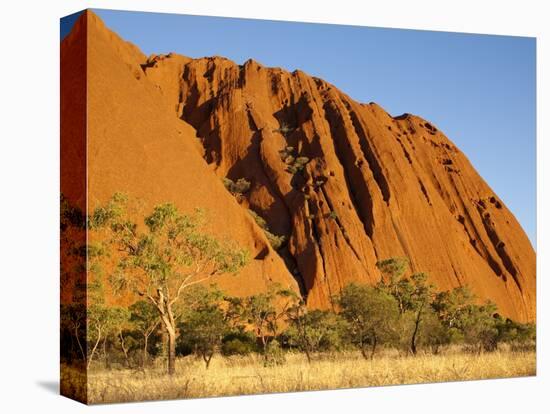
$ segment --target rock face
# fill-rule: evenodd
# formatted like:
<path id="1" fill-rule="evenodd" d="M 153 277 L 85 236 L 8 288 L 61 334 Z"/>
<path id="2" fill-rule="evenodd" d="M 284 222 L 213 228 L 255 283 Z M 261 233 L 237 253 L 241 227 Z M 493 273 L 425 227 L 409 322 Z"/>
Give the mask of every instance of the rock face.
<path id="1" fill-rule="evenodd" d="M 236 276 L 223 276 L 217 280 L 218 286 L 231 292 L 248 295 L 264 290 L 274 281 L 290 289 L 298 290 L 296 281 L 288 271 L 282 259 L 271 247 L 262 229 L 258 227 L 249 213 L 240 206 L 202 157 L 202 151 L 194 130 L 190 125 L 174 116 L 174 110 L 169 110 L 170 103 L 155 84 L 146 77 L 141 66 L 147 58 L 134 46 L 124 41 L 107 29 L 96 15 L 87 10 L 80 18 L 69 35 L 63 40 L 62 51 L 85 38 L 87 53 L 86 73 L 87 87 L 84 91 L 67 89 L 62 92 L 62 100 L 87 103 L 87 113 L 84 139 L 73 139 L 74 123 L 80 120 L 81 113 L 66 105 L 62 110 L 61 136 L 65 147 L 62 156 L 62 192 L 72 202 L 82 206 L 82 189 L 72 184 L 71 173 L 81 173 L 82 165 L 86 166 L 86 158 L 68 156 L 73 153 L 87 154 L 87 202 L 89 211 L 108 200 L 115 192 L 124 192 L 143 201 L 145 211 L 149 212 L 152 206 L 171 201 L 183 212 L 192 212 L 197 206 L 204 209 L 213 232 L 219 237 L 234 240 L 251 252 L 251 262 Z M 69 122 L 73 116 L 77 118 L 75 122 Z M 78 98 L 71 95 L 79 92 Z M 94 236 L 90 234 L 91 243 Z"/>
<path id="2" fill-rule="evenodd" d="M 215 230 L 235 238 L 252 250 L 256 259 L 241 276 L 225 283 L 238 294 L 263 288 L 270 278 L 300 289 L 310 307 L 331 307 L 330 297 L 351 281 L 374 283 L 380 278 L 375 261 L 394 256 L 408 256 L 413 271 L 426 271 L 440 290 L 467 284 L 479 298 L 494 300 L 502 314 L 523 322 L 535 320 L 535 252 L 514 216 L 474 169 L 462 152 L 434 125 L 415 115 L 390 116 L 379 105 L 358 103 L 329 83 L 299 71 L 290 73 L 278 68 L 268 68 L 250 59 L 243 66 L 221 57 L 194 59 L 172 54 L 147 58 L 105 28 L 96 16 L 88 11 L 88 185 L 91 204 L 121 190 L 137 194 L 152 204 L 170 199 L 184 209 L 202 206 L 213 213 Z M 251 218 L 248 208 L 266 220 L 271 232 L 289 238 L 285 246 L 277 252 L 272 249 L 261 229 Z M 251 189 L 237 202 L 220 183 L 224 177 L 251 181 Z"/>

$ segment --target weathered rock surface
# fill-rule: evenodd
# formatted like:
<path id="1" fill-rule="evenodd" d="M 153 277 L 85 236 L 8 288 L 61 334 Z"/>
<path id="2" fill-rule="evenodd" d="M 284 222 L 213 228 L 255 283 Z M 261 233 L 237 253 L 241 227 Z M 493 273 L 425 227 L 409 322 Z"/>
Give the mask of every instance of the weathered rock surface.
<path id="1" fill-rule="evenodd" d="M 240 277 L 225 282 L 237 293 L 248 293 L 264 286 L 270 278 L 301 289 L 311 307 L 331 307 L 330 297 L 351 281 L 375 283 L 380 278 L 375 261 L 393 256 L 408 256 L 413 271 L 425 271 L 441 290 L 467 284 L 479 298 L 494 300 L 503 315 L 522 321 L 535 320 L 535 252 L 517 220 L 471 165 L 463 153 L 435 126 L 415 115 L 390 116 L 379 105 L 358 103 L 329 83 L 299 71 L 290 73 L 278 68 L 268 68 L 250 59 L 243 66 L 221 57 L 193 59 L 173 54 L 147 58 L 104 27 L 96 16 L 88 11 L 88 172 L 89 196 L 92 205 L 116 191 L 125 190 L 154 203 L 171 199 L 184 210 L 201 205 L 214 214 L 213 228 L 221 234 L 231 236 L 251 249 L 256 259 Z M 276 254 L 246 210 L 251 209 L 265 219 L 274 234 L 288 236 L 288 244 Z M 220 184 L 223 177 L 248 179 L 252 185 L 239 204 Z"/>
<path id="2" fill-rule="evenodd" d="M 177 205 L 181 211 L 190 213 L 197 207 L 203 208 L 208 217 L 211 231 L 220 237 L 233 240 L 250 251 L 251 261 L 239 275 L 225 275 L 216 281 L 220 287 L 233 293 L 250 294 L 263 290 L 274 281 L 297 291 L 297 284 L 280 257 L 271 247 L 262 230 L 258 227 L 249 213 L 240 206 L 202 157 L 195 131 L 190 125 L 174 116 L 174 111 L 167 110 L 168 101 L 156 85 L 146 77 L 141 66 L 147 60 L 136 47 L 124 41 L 107 29 L 96 15 L 88 11 L 80 19 L 72 33 L 63 41 L 62 49 L 75 42 L 74 36 L 87 36 L 87 95 L 81 98 L 87 105 L 87 189 L 88 207 L 91 212 L 97 205 L 104 203 L 116 192 L 123 192 L 144 201 L 144 211 L 150 211 L 152 206 L 169 201 Z M 66 157 L 62 174 L 70 176 L 71 171 L 80 172 L 82 160 L 77 157 Z M 71 186 L 62 187 L 62 191 L 72 202 L 77 202 L 82 193 L 73 191 Z M 66 122 L 62 126 L 61 137 L 70 137 L 72 124 Z M 72 145 L 81 147 L 81 140 L 64 141 L 68 154 Z M 72 116 L 71 108 L 65 108 L 66 117 Z M 87 22 L 87 32 L 78 29 Z"/>

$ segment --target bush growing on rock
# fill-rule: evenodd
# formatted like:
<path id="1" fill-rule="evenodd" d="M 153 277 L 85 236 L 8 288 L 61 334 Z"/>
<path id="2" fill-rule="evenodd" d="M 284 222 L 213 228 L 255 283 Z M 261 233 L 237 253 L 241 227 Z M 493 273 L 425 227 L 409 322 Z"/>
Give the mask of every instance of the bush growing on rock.
<path id="1" fill-rule="evenodd" d="M 265 234 L 273 249 L 278 250 L 283 247 L 284 244 L 287 240 L 286 236 L 282 235 L 281 236 L 273 234 L 270 230 L 268 225 L 265 219 L 252 210 L 248 209 L 249 212 L 259 226 L 263 229 Z"/>
<path id="2" fill-rule="evenodd" d="M 249 191 L 252 184 L 247 180 L 243 178 L 240 178 L 235 182 L 228 178 L 224 178 L 223 181 L 225 187 L 229 191 L 234 195 L 242 195 Z"/>

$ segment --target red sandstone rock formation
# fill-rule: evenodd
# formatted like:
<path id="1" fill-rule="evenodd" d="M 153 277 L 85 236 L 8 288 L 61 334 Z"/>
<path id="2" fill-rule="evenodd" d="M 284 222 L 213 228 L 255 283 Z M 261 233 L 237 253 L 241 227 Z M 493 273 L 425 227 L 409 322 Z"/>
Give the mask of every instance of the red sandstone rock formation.
<path id="1" fill-rule="evenodd" d="M 427 271 L 440 290 L 467 284 L 479 298 L 494 300 L 502 314 L 521 321 L 535 320 L 535 253 L 520 224 L 453 143 L 433 125 L 419 117 L 407 114 L 393 118 L 375 103 L 359 104 L 327 82 L 298 71 L 290 73 L 278 68 L 268 68 L 250 59 L 243 66 L 221 57 L 193 59 L 173 54 L 147 58 L 134 46 L 127 43 L 106 28 L 96 15 L 88 11 L 62 45 L 62 51 L 79 35 L 78 26 L 87 17 L 88 151 L 88 196 L 91 207 L 117 191 L 126 191 L 154 204 L 171 199 L 184 211 L 200 206 L 210 211 L 215 232 L 235 239 L 251 250 L 255 259 L 240 276 L 224 280 L 223 286 L 244 295 L 262 289 L 272 280 L 302 291 L 311 307 L 330 307 L 330 297 L 351 281 L 374 283 L 380 278 L 375 261 L 394 256 L 408 256 L 413 271 Z M 269 244 L 261 228 L 250 217 L 249 208 L 265 219 L 272 233 L 288 237 L 288 244 L 277 253 Z M 221 178 L 245 178 L 253 184 L 239 202 L 224 189 Z"/>

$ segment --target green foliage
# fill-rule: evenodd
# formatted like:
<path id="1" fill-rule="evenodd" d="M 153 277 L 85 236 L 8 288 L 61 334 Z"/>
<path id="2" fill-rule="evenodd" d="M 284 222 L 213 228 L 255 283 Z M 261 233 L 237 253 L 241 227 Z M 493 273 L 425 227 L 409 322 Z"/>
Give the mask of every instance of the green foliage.
<path id="1" fill-rule="evenodd" d="M 479 352 L 482 350 L 489 351 L 495 350 L 500 342 L 508 343 L 516 346 L 523 344 L 533 344 L 535 340 L 535 324 L 521 324 L 508 319 L 503 319 L 497 312 L 496 306 L 490 302 L 480 305 L 474 303 L 475 298 L 468 288 L 460 287 L 449 291 L 436 293 L 432 306 L 447 333 L 449 343 L 464 343 Z"/>
<path id="2" fill-rule="evenodd" d="M 234 243 L 220 240 L 207 233 L 204 229 L 205 216 L 201 210 L 196 210 L 193 215 L 181 214 L 173 204 L 167 203 L 156 206 L 150 215 L 144 218 L 144 226 L 139 226 L 128 212 L 128 200 L 124 197 L 115 195 L 107 205 L 98 209 L 101 226 L 110 230 L 110 246 L 116 249 L 121 257 L 116 270 L 110 277 L 111 284 L 117 293 L 127 289 L 146 298 L 156 307 L 169 341 L 169 355 L 168 372 L 172 375 L 175 371 L 175 344 L 177 335 L 175 309 L 180 302 L 181 296 L 189 287 L 206 281 L 217 275 L 228 273 L 235 273 L 245 266 L 249 259 L 248 251 L 240 248 Z"/>
<path id="3" fill-rule="evenodd" d="M 286 361 L 285 354 L 280 344 L 277 340 L 273 340 L 268 343 L 264 350 L 264 366 L 270 366 L 283 365 Z"/>
<path id="4" fill-rule="evenodd" d="M 130 322 L 134 330 L 138 331 L 142 340 L 142 357 L 141 361 L 143 367 L 148 363 L 151 344 L 149 339 L 159 327 L 161 321 L 159 317 L 158 310 L 155 305 L 148 301 L 141 300 L 136 302 L 129 307 L 130 315 Z"/>
<path id="5" fill-rule="evenodd" d="M 64 361 L 87 359 L 89 367 L 94 357 L 102 352 L 107 363 L 107 355 L 123 357 L 129 368 L 141 353 L 144 367 L 159 342 L 151 343 L 148 337 L 155 338 L 160 325 L 168 336 L 178 337 L 178 350 L 199 355 L 208 367 L 216 351 L 226 356 L 261 352 L 265 365 L 276 365 L 285 363 L 285 352 L 280 345 L 302 351 L 310 362 L 317 353 L 343 350 L 348 346 L 357 347 L 365 358 L 373 358 L 380 346 L 401 346 L 415 355 L 420 348 L 436 353 L 449 344 L 463 344 L 478 352 L 495 350 L 500 342 L 508 343 L 515 350 L 533 349 L 536 336 L 535 324 L 522 324 L 501 317 L 493 303 L 476 304 L 474 295 L 465 286 L 437 293 L 425 273 L 415 273 L 407 277 L 408 259 L 392 258 L 376 263 L 383 276 L 378 286 L 348 284 L 335 299 L 338 311 L 306 309 L 305 301 L 292 291 L 273 284 L 266 292 L 242 298 L 224 296 L 223 292 L 212 286 L 208 288 L 201 284 L 217 273 L 228 273 L 240 269 L 246 261 L 246 253 L 233 245 L 213 238 L 202 230 L 205 219 L 203 212 L 198 211 L 193 215 L 181 215 L 172 204 L 157 205 L 141 226 L 129 219 L 125 206 L 126 198 L 121 197 L 113 200 L 92 219 L 95 231 L 107 231 L 113 235 L 109 243 L 90 244 L 73 252 L 76 257 L 88 257 L 88 279 L 84 285 L 88 308 L 77 304 L 63 305 L 61 311 L 63 355 Z M 123 253 L 113 280 L 141 295 L 144 299 L 134 303 L 128 309 L 106 305 L 103 281 L 106 273 L 99 264 L 108 257 L 113 246 Z M 251 211 L 257 222 L 264 230 L 268 228 L 266 221 Z"/>
<path id="6" fill-rule="evenodd" d="M 305 167 L 309 161 L 309 158 L 301 156 L 296 158 L 291 157 L 289 163 L 289 158 L 285 159 L 285 163 L 289 164 L 286 169 L 286 171 L 292 174 L 295 174 L 304 170 Z"/>
<path id="7" fill-rule="evenodd" d="M 470 290 L 466 287 L 460 287 L 447 291 L 438 292 L 435 296 L 432 306 L 434 310 L 438 315 L 439 319 L 450 329 L 459 327 L 464 315 L 468 308 L 468 306 L 472 304 L 474 297 Z"/>
<path id="8" fill-rule="evenodd" d="M 128 200 L 127 196 L 122 193 L 115 193 L 105 206 L 98 206 L 88 218 L 87 220 L 88 228 L 92 230 L 101 228 L 105 226 L 110 222 L 121 216 L 124 212 L 124 206 Z"/>
<path id="9" fill-rule="evenodd" d="M 273 249 L 278 250 L 282 248 L 286 242 L 287 240 L 286 236 L 283 235 L 279 236 L 272 233 L 268 231 L 266 231 L 266 235 Z"/>
<path id="10" fill-rule="evenodd" d="M 249 208 L 249 212 L 259 226 L 263 229 L 265 234 L 274 250 L 278 250 L 283 247 L 287 240 L 286 236 L 283 235 L 279 236 L 274 234 L 270 231 L 266 221 L 260 216 L 255 212 Z"/>
<path id="11" fill-rule="evenodd" d="M 303 156 L 299 156 L 295 150 L 295 148 L 291 146 L 286 146 L 284 149 L 279 151 L 280 158 L 287 166 L 286 171 L 292 174 L 295 174 L 302 171 L 309 162 L 311 160 L 307 157 Z"/>
<path id="12" fill-rule="evenodd" d="M 337 350 L 342 348 L 342 339 L 346 328 L 344 320 L 337 314 L 330 311 L 316 310 L 308 311 L 302 302 L 300 305 L 293 307 L 289 315 L 289 320 L 290 324 L 286 332 L 289 345 L 297 348 L 306 354 L 309 363 L 311 362 L 312 354 L 316 352 Z"/>
<path id="13" fill-rule="evenodd" d="M 295 160 L 295 155 L 294 157 L 295 152 L 295 148 L 291 146 L 286 146 L 285 148 L 279 151 L 279 153 L 281 160 L 287 164 L 292 164 Z"/>
<path id="14" fill-rule="evenodd" d="M 349 335 L 355 345 L 359 347 L 364 357 L 368 358 L 367 349 L 370 345 L 370 358 L 373 358 L 378 346 L 387 343 L 391 343 L 395 337 L 395 328 L 397 324 L 398 316 L 398 308 L 395 299 L 389 294 L 379 289 L 364 285 L 349 284 L 345 287 L 337 299 L 338 305 L 342 308 L 341 313 L 343 317 L 348 323 Z"/>
<path id="15" fill-rule="evenodd" d="M 141 331 L 149 331 L 153 327 L 157 326 L 160 321 L 158 315 L 158 311 L 154 305 L 147 301 L 141 300 L 134 303 L 129 307 L 130 315 L 130 321 L 133 323 L 134 327 Z"/>
<path id="16" fill-rule="evenodd" d="M 233 331 L 223 337 L 222 343 L 221 352 L 224 356 L 239 355 L 247 355 L 254 352 L 258 352 L 258 349 L 255 336 L 251 332 L 238 331 Z"/>
<path id="17" fill-rule="evenodd" d="M 202 357 L 207 367 L 208 368 L 214 353 L 220 349 L 222 344 L 222 340 L 229 330 L 229 326 L 224 313 L 220 305 L 221 292 L 214 290 L 209 290 L 201 286 L 195 288 L 193 292 L 189 292 L 185 299 L 186 306 L 181 319 L 181 329 L 184 334 L 181 338 L 190 346 L 193 351 Z"/>
<path id="18" fill-rule="evenodd" d="M 414 273 L 410 278 L 402 277 L 396 280 L 396 275 L 401 274 L 402 266 L 395 263 L 388 264 L 394 273 L 390 275 L 388 283 L 384 283 L 384 278 L 379 285 L 380 288 L 393 296 L 397 301 L 399 312 L 404 321 L 401 333 L 409 337 L 409 348 L 412 353 L 416 355 L 419 339 L 424 336 L 426 328 L 425 320 L 430 318 L 430 314 L 432 311 L 431 304 L 434 294 L 434 286 L 428 283 L 428 276 L 424 273 Z"/>
<path id="19" fill-rule="evenodd" d="M 61 336 L 61 352 L 62 358 L 71 361 L 75 359 L 83 361 L 87 359 L 85 350 L 86 340 L 85 335 L 86 329 L 86 320 L 87 312 L 84 304 L 76 303 L 61 304 L 60 314 Z"/>
<path id="20" fill-rule="evenodd" d="M 467 307 L 466 311 L 463 315 L 461 322 L 461 329 L 464 336 L 465 343 L 470 345 L 480 352 L 483 349 L 487 351 L 491 351 L 496 349 L 498 342 L 498 336 L 499 332 L 497 328 L 498 318 L 495 316 L 497 308 L 493 303 L 488 302 L 483 305 L 471 305 Z"/>
<path id="21" fill-rule="evenodd" d="M 100 304 L 92 304 L 87 306 L 87 340 L 90 345 L 88 348 L 88 367 L 90 366 L 100 341 L 105 339 L 109 336 L 117 334 L 122 330 L 125 324 L 129 319 L 129 312 L 126 308 L 118 307 L 111 307 Z"/>
<path id="22" fill-rule="evenodd" d="M 536 325 L 533 323 L 528 323 L 524 324 L 516 322 L 510 319 L 504 319 L 498 315 L 496 326 L 498 330 L 498 337 L 499 341 L 516 345 L 520 345 L 530 343 L 534 343 L 536 340 Z"/>
<path id="23" fill-rule="evenodd" d="M 331 211 L 327 216 L 327 218 L 334 220 L 337 220 L 338 219 L 338 215 L 335 211 Z"/>
<path id="24" fill-rule="evenodd" d="M 266 356 L 267 346 L 271 339 L 275 337 L 278 331 L 281 320 L 287 317 L 289 311 L 298 301 L 298 297 L 294 292 L 287 289 L 283 289 L 276 285 L 272 285 L 267 292 L 254 295 L 239 299 L 232 299 L 232 306 L 235 311 L 239 313 L 241 318 L 246 324 L 252 328 L 262 347 L 262 351 Z M 277 307 L 276 301 L 281 304 Z"/>
<path id="25" fill-rule="evenodd" d="M 296 158 L 295 163 L 296 165 L 304 167 L 310 160 L 308 157 L 300 156 Z"/>
<path id="26" fill-rule="evenodd" d="M 453 331 L 446 328 L 446 327 L 431 308 L 427 308 L 423 316 L 422 324 L 419 329 L 416 346 L 429 347 L 435 355 L 439 352 L 440 348 L 452 342 L 454 338 Z"/>
<path id="27" fill-rule="evenodd" d="M 402 257 L 395 257 L 387 259 L 381 260 L 376 263 L 377 268 L 379 269 L 382 275 L 382 283 L 389 284 L 394 283 L 404 275 L 408 268 L 409 264 L 408 258 Z"/>
<path id="28" fill-rule="evenodd" d="M 269 231 L 269 228 L 266 221 L 259 215 L 254 211 L 250 209 L 248 211 L 250 215 L 254 218 L 255 222 L 264 230 Z"/>
<path id="29" fill-rule="evenodd" d="M 129 313 L 128 309 L 121 307 L 111 307 L 104 305 L 94 304 L 87 307 L 88 334 L 88 341 L 93 341 L 101 337 L 117 332 L 120 327 L 127 321 L 129 320 Z"/>
<path id="30" fill-rule="evenodd" d="M 243 178 L 240 178 L 235 182 L 228 178 L 224 178 L 223 183 L 227 190 L 231 192 L 234 195 L 240 195 L 244 194 L 250 190 L 251 184 L 250 182 Z"/>
<path id="31" fill-rule="evenodd" d="M 221 241 L 203 231 L 204 213 L 197 209 L 193 215 L 180 214 L 173 204 L 167 203 L 155 207 L 152 213 L 144 219 L 146 230 L 142 232 L 137 232 L 137 225 L 122 216 L 111 222 L 114 241 L 126 253 L 119 263 L 119 269 L 112 281 L 120 288 L 128 287 L 139 293 L 149 296 L 160 293 L 174 301 L 178 299 L 181 292 L 187 287 L 218 274 L 227 273 L 235 273 L 248 263 L 248 251 L 239 248 L 233 243 Z"/>
<path id="32" fill-rule="evenodd" d="M 295 129 L 293 128 L 291 128 L 287 123 L 283 122 L 281 122 L 280 126 L 278 129 L 274 129 L 273 132 L 277 132 L 282 134 L 286 139 L 290 133 Z"/>

